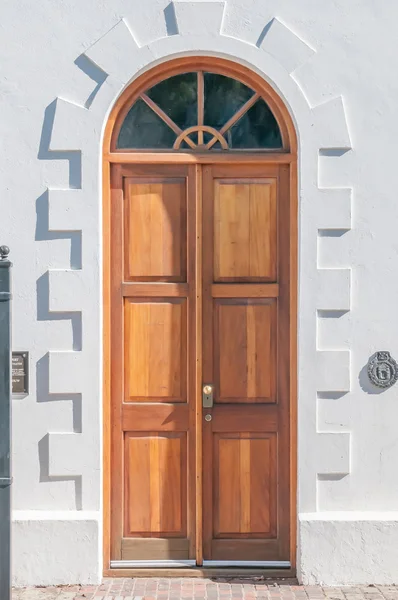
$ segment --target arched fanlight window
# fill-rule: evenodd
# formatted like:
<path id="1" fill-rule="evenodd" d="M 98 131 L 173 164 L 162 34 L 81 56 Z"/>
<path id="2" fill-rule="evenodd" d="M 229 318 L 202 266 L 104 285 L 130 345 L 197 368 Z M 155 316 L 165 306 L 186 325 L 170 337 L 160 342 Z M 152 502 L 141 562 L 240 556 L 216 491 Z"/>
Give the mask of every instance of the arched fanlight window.
<path id="1" fill-rule="evenodd" d="M 265 150 L 282 148 L 282 138 L 280 129 L 274 115 L 260 94 L 238 80 L 217 73 L 198 71 L 179 74 L 163 80 L 141 94 L 128 111 L 121 125 L 116 142 L 116 149 L 121 150 L 131 149 L 210 150 Z"/>

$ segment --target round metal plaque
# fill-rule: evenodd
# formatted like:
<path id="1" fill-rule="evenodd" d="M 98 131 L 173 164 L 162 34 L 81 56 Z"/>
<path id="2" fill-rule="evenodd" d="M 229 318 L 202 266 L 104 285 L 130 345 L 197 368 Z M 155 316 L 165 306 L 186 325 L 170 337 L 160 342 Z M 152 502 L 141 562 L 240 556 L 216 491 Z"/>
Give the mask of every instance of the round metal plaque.
<path id="1" fill-rule="evenodd" d="M 369 378 L 374 385 L 381 388 L 388 388 L 395 384 L 398 378 L 398 367 L 397 362 L 393 359 L 388 351 L 380 351 L 371 357 L 368 364 L 368 374 Z"/>

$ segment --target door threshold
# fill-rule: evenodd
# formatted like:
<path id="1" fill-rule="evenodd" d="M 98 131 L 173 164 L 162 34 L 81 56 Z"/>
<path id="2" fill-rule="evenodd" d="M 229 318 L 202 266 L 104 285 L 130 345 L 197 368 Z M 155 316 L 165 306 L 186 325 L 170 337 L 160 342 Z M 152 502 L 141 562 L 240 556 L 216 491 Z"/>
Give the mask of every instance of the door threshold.
<path id="1" fill-rule="evenodd" d="M 169 566 L 165 567 L 154 566 L 150 567 L 114 567 L 104 570 L 103 577 L 120 578 L 149 578 L 153 577 L 176 578 L 244 578 L 257 577 L 264 580 L 295 579 L 296 573 L 295 568 L 263 568 L 246 566 L 244 567 L 218 567 L 214 566 L 210 567 L 185 566 L 176 568 Z M 125 561 L 112 561 L 112 564 L 119 564 Z"/>
<path id="2" fill-rule="evenodd" d="M 120 560 L 118 561 L 111 561 L 110 565 L 111 569 L 138 568 L 170 568 L 193 567 L 197 566 L 195 560 Z"/>
<path id="3" fill-rule="evenodd" d="M 203 560 L 203 567 L 215 568 L 220 567 L 231 567 L 254 568 L 270 568 L 277 569 L 282 568 L 282 569 L 291 567 L 290 561 L 238 561 L 230 560 L 232 561 L 214 560 Z"/>
<path id="4" fill-rule="evenodd" d="M 193 567 L 197 567 L 197 566 L 194 560 L 121 560 L 117 561 L 111 561 L 111 568 L 119 569 L 128 568 L 170 568 Z M 228 568 L 232 567 L 253 568 L 289 569 L 291 566 L 290 561 L 231 561 L 203 560 L 203 568 Z"/>

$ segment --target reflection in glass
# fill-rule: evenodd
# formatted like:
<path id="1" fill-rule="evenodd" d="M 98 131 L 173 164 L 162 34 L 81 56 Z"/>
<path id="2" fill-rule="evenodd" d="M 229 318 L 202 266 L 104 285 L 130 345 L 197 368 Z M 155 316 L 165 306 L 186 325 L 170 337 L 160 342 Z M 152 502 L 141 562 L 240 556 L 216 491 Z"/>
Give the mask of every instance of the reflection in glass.
<path id="1" fill-rule="evenodd" d="M 282 148 L 282 141 L 280 131 L 276 119 L 263 99 L 259 99 L 225 134 L 228 144 L 232 149 L 267 148 Z"/>
<path id="2" fill-rule="evenodd" d="M 189 139 L 193 141 L 196 144 L 198 144 L 198 136 L 197 132 L 193 132 L 188 135 Z M 181 149 L 192 149 L 184 139 L 181 143 L 180 148 Z"/>
<path id="3" fill-rule="evenodd" d="M 120 130 L 117 142 L 117 149 L 135 149 L 142 148 L 146 149 L 151 148 L 155 149 L 164 148 L 172 148 L 176 138 L 175 134 L 142 99 L 138 99 L 127 114 Z"/>
<path id="4" fill-rule="evenodd" d="M 197 72 L 191 72 L 171 77 L 159 83 L 146 92 L 149 97 L 183 130 L 189 127 L 197 124 Z"/>
<path id="5" fill-rule="evenodd" d="M 205 145 L 212 140 L 214 136 L 211 134 L 207 132 L 204 132 L 204 143 Z M 222 150 L 222 147 L 219 141 L 216 141 L 210 149 L 213 150 Z"/>
<path id="6" fill-rule="evenodd" d="M 255 92 L 239 81 L 225 76 L 213 73 L 204 73 L 204 124 L 219 129 L 233 116 Z"/>

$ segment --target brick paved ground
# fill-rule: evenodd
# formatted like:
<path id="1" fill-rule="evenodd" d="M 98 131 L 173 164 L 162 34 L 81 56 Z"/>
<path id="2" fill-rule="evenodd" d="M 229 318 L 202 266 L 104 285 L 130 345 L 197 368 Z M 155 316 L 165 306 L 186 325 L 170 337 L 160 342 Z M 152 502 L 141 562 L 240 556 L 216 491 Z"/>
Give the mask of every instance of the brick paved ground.
<path id="1" fill-rule="evenodd" d="M 105 579 L 101 586 L 66 586 L 47 588 L 34 588 L 14 589 L 13 594 L 13 600 L 75 600 L 84 598 L 88 600 L 186 600 L 190 599 L 201 600 L 253 600 L 260 598 L 271 600 L 398 600 L 398 586 L 375 586 L 337 587 L 331 588 L 316 586 L 299 586 L 292 580 L 282 580 L 275 582 L 259 578 L 243 579 L 179 579 L 141 578 L 139 579 Z"/>

